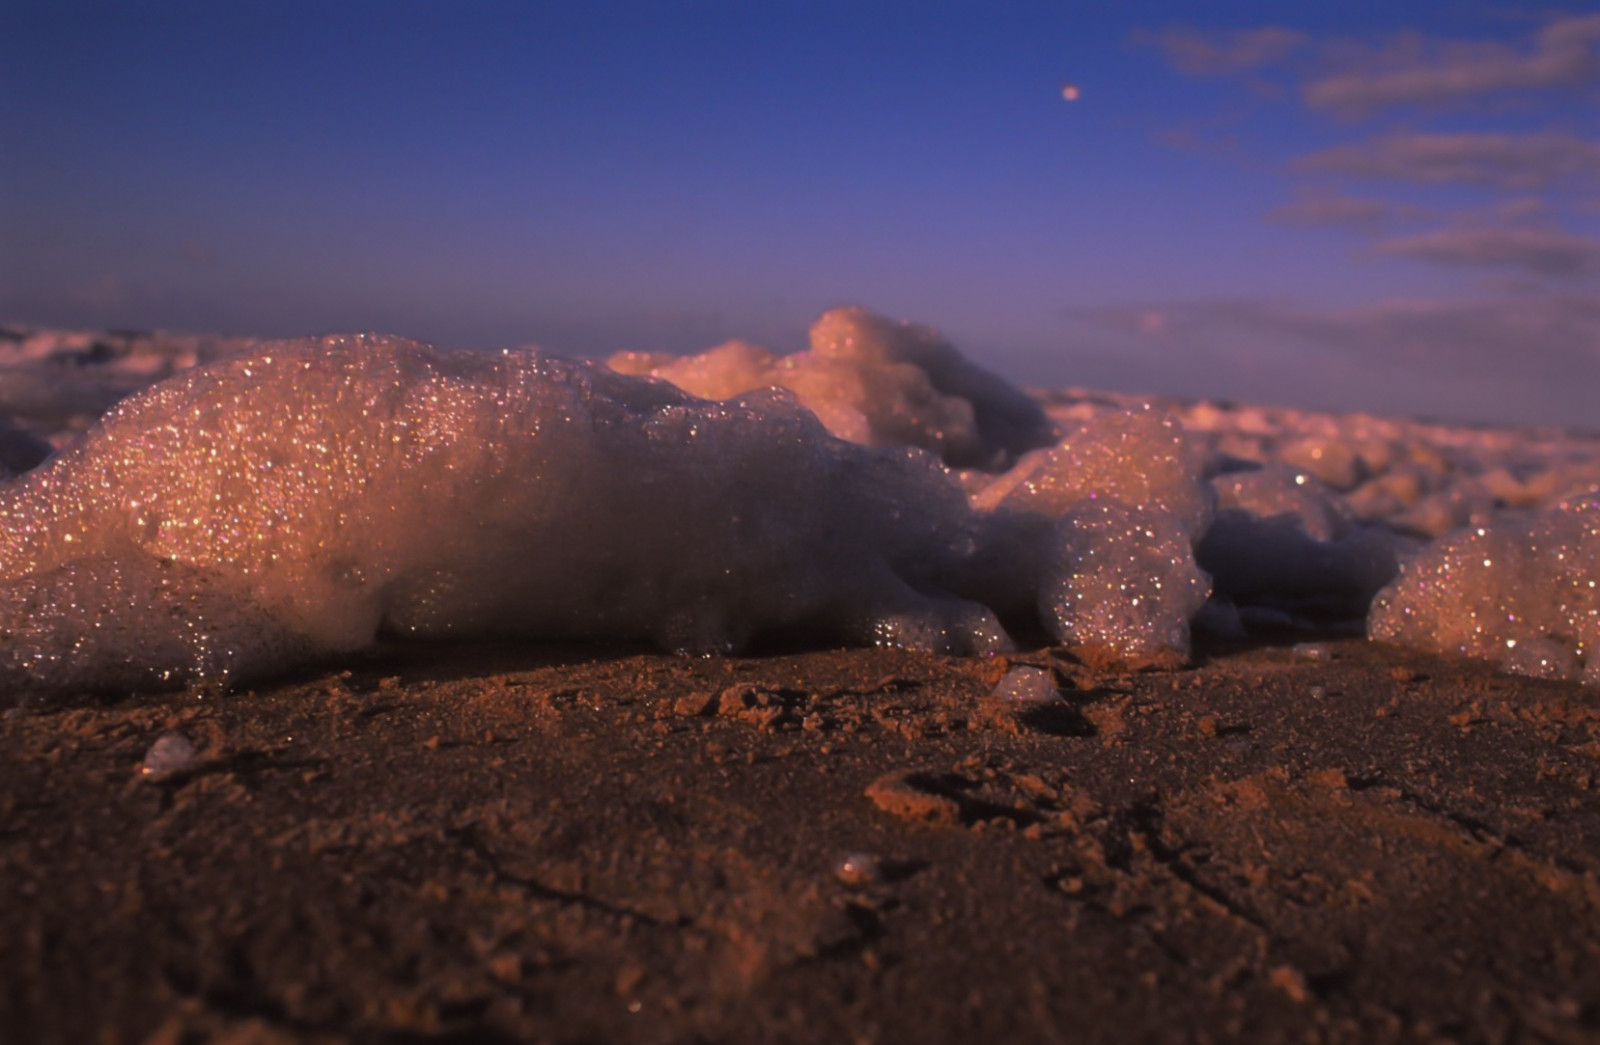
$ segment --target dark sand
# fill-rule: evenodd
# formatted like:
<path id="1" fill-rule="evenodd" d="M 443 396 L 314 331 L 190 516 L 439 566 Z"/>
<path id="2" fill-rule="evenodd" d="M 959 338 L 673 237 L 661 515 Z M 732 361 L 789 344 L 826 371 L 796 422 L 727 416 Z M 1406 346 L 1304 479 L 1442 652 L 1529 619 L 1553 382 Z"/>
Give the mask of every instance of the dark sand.
<path id="1" fill-rule="evenodd" d="M 170 695 L 9 713 L 0 723 L 0 1034 L 3 1042 L 649 1042 L 1600 1041 L 1600 693 L 1396 653 L 1350 639 L 1318 661 L 1281 648 L 1210 652 L 1182 672 L 1100 676 L 1047 652 L 1011 660 L 1053 667 L 1067 692 L 1059 706 L 1020 711 L 985 699 L 1005 663 L 868 650 L 729 660 L 690 660 L 591 650 L 478 650 L 359 663 L 352 671 L 228 696 Z M 137 767 L 155 737 L 176 728 L 207 758 L 193 773 L 161 784 L 141 779 Z"/>

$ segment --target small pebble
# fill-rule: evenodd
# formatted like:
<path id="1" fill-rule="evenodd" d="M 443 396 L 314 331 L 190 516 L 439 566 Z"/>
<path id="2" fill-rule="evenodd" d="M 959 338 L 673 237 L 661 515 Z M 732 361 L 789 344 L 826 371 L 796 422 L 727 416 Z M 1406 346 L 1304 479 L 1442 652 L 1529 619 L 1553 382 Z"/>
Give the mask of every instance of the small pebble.
<path id="1" fill-rule="evenodd" d="M 881 862 L 878 858 L 867 853 L 855 852 L 844 855 L 836 862 L 833 869 L 835 877 L 844 885 L 854 888 L 862 888 L 881 883 L 883 879 L 883 872 Z"/>
<path id="2" fill-rule="evenodd" d="M 1052 673 L 1042 669 L 1030 667 L 1016 667 L 1009 671 L 996 686 L 991 695 L 997 699 L 1025 703 L 1037 703 L 1051 701 L 1058 697 L 1059 692 Z"/>
<path id="3" fill-rule="evenodd" d="M 193 744 L 182 733 L 168 732 L 159 736 L 148 750 L 140 766 L 140 776 L 152 782 L 161 782 L 191 771 L 199 764 L 198 754 Z"/>

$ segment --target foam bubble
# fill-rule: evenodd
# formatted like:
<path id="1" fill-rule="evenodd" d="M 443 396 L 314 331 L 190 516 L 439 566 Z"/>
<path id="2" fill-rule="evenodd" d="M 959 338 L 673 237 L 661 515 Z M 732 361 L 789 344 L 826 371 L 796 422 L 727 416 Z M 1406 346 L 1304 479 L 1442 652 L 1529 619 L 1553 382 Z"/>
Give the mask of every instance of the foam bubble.
<path id="1" fill-rule="evenodd" d="M 173 377 L 121 403 L 82 441 L 0 491 L 0 674 L 20 688 L 125 687 L 255 675 L 370 645 L 381 632 L 425 638 L 494 634 L 649 641 L 673 650 L 735 650 L 766 634 L 968 653 L 1011 648 L 1011 628 L 1087 645 L 1145 650 L 1178 642 L 1181 621 L 1155 620 L 1154 610 L 1176 585 L 1150 573 L 1188 540 L 1165 522 L 1089 514 L 1054 519 L 1022 509 L 979 512 L 939 460 L 917 447 L 873 448 L 835 439 L 785 391 L 769 389 L 711 403 L 664 384 L 530 351 L 450 352 L 395 338 L 358 336 L 264 345 L 251 354 Z M 1128 600 L 1131 614 L 1095 604 Z"/>
<path id="2" fill-rule="evenodd" d="M 1404 566 L 1398 579 L 1376 596 L 1369 621 L 1369 635 L 1375 639 L 1431 650 L 1492 660 L 1508 671 L 1547 678 L 1593 680 L 1600 652 L 1600 490 L 1585 496 L 1563 501 L 1549 511 L 1454 532 L 1429 546 Z"/>
<path id="3" fill-rule="evenodd" d="M 718 400 L 772 385 L 789 389 L 839 438 L 874 446 L 921 446 L 954 466 L 991 468 L 1006 465 L 1024 451 L 1052 442 L 1052 426 L 1038 404 L 1000 378 L 972 364 L 931 327 L 889 320 L 857 306 L 827 312 L 811 327 L 809 351 L 783 357 L 741 341 L 733 341 L 696 356 L 680 358 L 651 353 L 625 353 L 610 357 L 609 365 L 620 372 L 660 377 L 695 395 Z"/>
<path id="4" fill-rule="evenodd" d="M 1209 524 L 1215 505 L 1215 496 L 1202 479 L 1202 461 L 1176 418 L 1163 411 L 1144 407 L 1107 413 L 1084 423 L 1053 447 L 1031 451 L 1006 473 L 980 489 L 973 497 L 974 505 L 984 509 L 1005 508 L 1061 516 L 1081 502 L 1107 499 L 1128 506 L 1170 513 L 1185 532 L 1198 539 Z"/>
<path id="5" fill-rule="evenodd" d="M 447 352 L 392 337 L 347 337 L 266 345 L 129 335 L 0 334 L 0 404 L 34 431 L 0 428 L 0 465 L 29 472 L 0 486 L 0 682 L 11 691 L 138 687 L 256 676 L 370 646 L 379 636 L 519 635 L 542 639 L 620 638 L 699 652 L 742 648 L 754 641 L 879 643 L 976 653 L 1051 640 L 1099 664 L 1171 664 L 1186 656 L 1194 623 L 1222 635 L 1338 629 L 1365 615 L 1374 638 L 1491 659 L 1510 671 L 1600 683 L 1592 593 L 1600 578 L 1585 491 L 1600 485 L 1600 437 L 1552 430 L 1522 431 L 1060 389 L 1030 398 L 968 362 L 932 329 L 843 308 L 817 321 L 809 351 L 785 358 L 738 341 L 691 358 L 616 356 L 613 369 L 526 352 Z M 49 441 L 61 445 L 113 393 L 173 375 L 116 406 L 87 437 L 35 468 Z"/>
<path id="6" fill-rule="evenodd" d="M 1163 510 L 1134 508 L 1110 499 L 1083 501 L 1068 511 L 1057 526 L 1053 561 L 1040 594 L 1040 612 L 1056 641 L 1075 648 L 1089 663 L 1101 666 L 1174 665 L 1190 654 L 1190 621 L 1205 603 L 1210 590 L 1210 578 L 1196 565 L 1189 533 L 1174 514 Z"/>
<path id="7" fill-rule="evenodd" d="M 1291 624 L 1312 628 L 1312 620 L 1349 620 L 1363 618 L 1374 594 L 1395 575 L 1398 543 L 1391 530 L 1360 526 L 1339 496 L 1308 472 L 1275 464 L 1253 470 L 1228 472 L 1212 479 L 1221 510 L 1196 550 L 1199 563 L 1213 576 L 1216 592 L 1236 603 L 1272 608 L 1288 613 Z"/>
<path id="8" fill-rule="evenodd" d="M 974 553 L 982 528 L 962 492 L 934 458 L 917 449 L 872 450 L 832 438 L 790 396 L 770 390 L 711 404 L 667 386 L 532 352 L 449 353 L 397 338 L 345 337 L 262 347 L 252 355 L 174 377 L 120 404 L 85 440 L 0 493 L 0 619 L 9 633 L 0 660 L 10 677 L 55 688 L 248 673 L 370 644 L 380 630 L 424 637 L 501 632 L 552 638 L 640 639 L 689 650 L 734 649 L 763 634 L 790 631 L 849 642 L 883 641 L 963 652 L 1005 647 L 1009 640 L 992 611 L 963 597 L 961 559 Z"/>

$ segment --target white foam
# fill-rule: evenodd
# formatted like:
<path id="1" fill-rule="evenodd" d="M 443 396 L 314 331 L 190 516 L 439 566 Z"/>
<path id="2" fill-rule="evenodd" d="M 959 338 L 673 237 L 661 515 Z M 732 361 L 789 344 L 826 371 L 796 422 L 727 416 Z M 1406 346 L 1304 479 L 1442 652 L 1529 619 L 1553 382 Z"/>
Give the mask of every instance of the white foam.
<path id="1" fill-rule="evenodd" d="M 1092 664 L 1118 664 L 1176 664 L 1186 659 L 1190 651 L 1190 623 L 1210 593 L 1210 578 L 1196 565 L 1190 533 L 1172 512 L 1131 507 L 1113 499 L 1083 501 L 1070 509 L 1057 526 L 1055 556 L 1045 573 L 1039 608 L 1056 640 L 1080 650 Z"/>
<path id="2" fill-rule="evenodd" d="M 1145 406 L 1101 415 L 1077 427 L 1054 446 L 1029 452 L 1010 470 L 974 494 L 974 505 L 986 509 L 1004 508 L 1060 516 L 1086 500 L 1113 500 L 1124 506 L 1166 512 L 1191 537 L 1203 535 L 1215 508 L 1215 496 L 1203 479 L 1201 461 L 1176 417 Z"/>
<path id="3" fill-rule="evenodd" d="M 1210 578 L 1195 564 L 1194 547 L 1210 527 L 1215 496 L 1202 477 L 1201 460 L 1174 417 L 1144 406 L 1097 415 L 1079 425 L 1052 448 L 1031 451 L 1005 474 L 973 485 L 972 502 L 979 510 L 1038 514 L 1058 520 L 1048 580 L 1041 593 L 1040 610 L 1053 637 L 1100 662 L 1149 663 L 1182 661 L 1190 650 L 1190 622 L 1211 592 Z"/>
<path id="4" fill-rule="evenodd" d="M 1401 576 L 1379 594 L 1372 607 L 1368 633 L 1375 639 L 1436 651 L 1492 660 L 1509 672 L 1600 684 L 1600 493 L 1562 501 L 1549 511 L 1458 531 L 1429 546 L 1404 566 Z"/>
<path id="5" fill-rule="evenodd" d="M 741 341 L 733 341 L 696 356 L 680 358 L 651 353 L 622 353 L 607 361 L 618 372 L 659 377 L 703 398 L 723 399 L 766 386 L 788 388 L 839 438 L 874 446 L 919 446 L 933 451 L 949 464 L 964 467 L 995 467 L 1009 462 L 1025 451 L 1052 442 L 1051 425 L 1039 405 L 1000 378 L 972 364 L 931 327 L 889 320 L 857 306 L 826 312 L 810 329 L 810 350 L 784 357 Z"/>
<path id="6" fill-rule="evenodd" d="M 1196 619 L 1208 631 L 1237 637 L 1255 630 L 1312 629 L 1368 615 L 1372 637 L 1425 649 L 1487 658 L 1511 671 L 1600 682 L 1600 668 L 1576 646 L 1589 612 L 1577 597 L 1600 582 L 1600 567 L 1589 554 L 1574 507 L 1584 491 L 1600 487 L 1600 436 L 1556 429 L 1522 430 L 1266 407 L 1156 400 L 1157 405 L 1179 420 L 1207 463 L 1221 509 L 1197 548 L 1198 561 L 1213 577 L 1216 593 Z M 1152 399 L 1069 389 L 1039 393 L 1058 425 L 1083 425 Z M 1372 604 L 1372 598 L 1408 560 L 1407 571 Z M 1521 565 L 1484 570 L 1481 558 Z M 1481 542 L 1493 553 L 1474 559 Z"/>
<path id="7" fill-rule="evenodd" d="M 786 358 L 737 342 L 685 360 L 630 355 L 611 362 L 642 377 L 520 350 L 495 354 L 443 351 L 396 338 L 348 337 L 247 347 L 244 342 L 0 332 L 0 385 L 12 414 L 34 430 L 1 430 L 0 462 L 20 471 L 92 413 L 109 391 L 165 380 L 117 405 L 84 439 L 0 490 L 0 683 L 16 689 L 120 688 L 255 675 L 369 646 L 378 635 L 638 639 L 681 650 L 733 650 L 763 637 L 979 652 L 1050 640 L 1107 663 L 1174 663 L 1187 655 L 1192 624 L 1225 634 L 1326 628 L 1361 616 L 1401 562 L 1406 570 L 1371 606 L 1374 638 L 1491 659 L 1511 671 L 1600 682 L 1591 594 L 1598 580 L 1592 504 L 1574 494 L 1600 485 L 1600 438 L 1572 432 L 1508 430 L 1065 390 L 1037 393 L 1044 408 L 965 360 L 933 330 L 843 308 L 818 320 L 809 352 Z M 655 378 L 668 378 L 722 402 L 699 400 Z M 182 372 L 209 352 L 223 361 Z"/>
<path id="8" fill-rule="evenodd" d="M 1290 626 L 1312 627 L 1315 620 L 1353 620 L 1364 616 L 1373 594 L 1394 576 L 1399 542 L 1393 534 L 1381 528 L 1359 526 L 1340 497 L 1307 471 L 1276 464 L 1252 470 L 1227 472 L 1212 479 L 1221 510 L 1197 550 L 1198 562 L 1214 576 L 1218 594 L 1236 603 L 1276 609 L 1287 614 Z"/>
<path id="9" fill-rule="evenodd" d="M 13 685 L 52 688 L 128 686 L 256 674 L 369 645 L 381 631 L 424 637 L 489 634 L 647 640 L 675 650 L 733 650 L 767 634 L 970 653 L 1009 648 L 1008 626 L 1066 641 L 1146 652 L 1187 642 L 1155 610 L 1168 594 L 1147 584 L 1138 546 L 1153 539 L 1162 558 L 1188 539 L 1142 523 L 1131 535 L 1096 518 L 973 509 L 953 475 L 918 447 L 871 448 L 835 439 L 786 392 L 770 388 L 718 403 L 693 398 L 667 384 L 526 351 L 452 352 L 370 335 L 267 345 L 244 357 L 181 374 L 121 403 L 81 442 L 0 491 L 0 670 Z M 1131 613 L 1105 609 L 1093 600 L 1129 601 Z"/>
<path id="10" fill-rule="evenodd" d="M 761 392 L 720 404 L 695 400 L 668 386 L 530 352 L 445 352 L 397 339 L 350 337 L 263 347 L 256 354 L 170 379 L 122 403 L 82 442 L 13 484 L 0 499 L 0 621 L 10 632 L 3 663 L 11 675 L 50 687 L 259 672 L 298 658 L 365 647 L 381 629 L 428 637 L 499 632 L 554 638 L 650 639 L 667 647 L 706 650 L 738 647 L 757 635 L 790 629 L 850 642 L 882 640 L 962 651 L 993 648 L 1007 641 L 993 614 L 951 589 L 976 525 L 962 493 L 932 457 L 918 450 L 871 450 L 829 438 L 813 417 L 780 392 Z"/>
<path id="11" fill-rule="evenodd" d="M 241 354 L 253 345 L 253 339 L 164 333 L 144 334 L 126 331 L 79 331 L 43 330 L 13 326 L 0 326 L 0 415 L 25 422 L 37 438 L 59 445 L 82 432 L 103 412 L 126 396 L 154 382 L 191 367 Z M 5 449 L 0 451 L 8 465 L 13 460 Z"/>

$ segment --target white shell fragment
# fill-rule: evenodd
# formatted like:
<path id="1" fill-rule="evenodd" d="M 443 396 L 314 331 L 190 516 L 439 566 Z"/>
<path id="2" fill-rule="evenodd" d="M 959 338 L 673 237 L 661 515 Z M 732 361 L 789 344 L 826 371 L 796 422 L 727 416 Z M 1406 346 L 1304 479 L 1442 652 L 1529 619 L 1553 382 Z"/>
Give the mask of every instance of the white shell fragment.
<path id="1" fill-rule="evenodd" d="M 1029 704 L 1053 701 L 1059 696 L 1059 691 L 1052 673 L 1043 669 L 1021 666 L 1010 669 L 990 694 L 993 698 L 1005 701 Z"/>
<path id="2" fill-rule="evenodd" d="M 182 734 L 175 732 L 165 732 L 154 741 L 141 762 L 139 769 L 140 776 L 149 781 L 159 783 L 190 772 L 201 763 L 196 747 Z"/>

